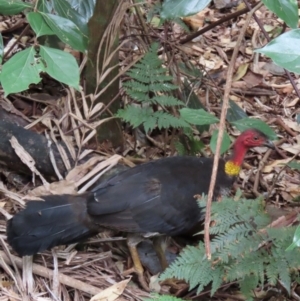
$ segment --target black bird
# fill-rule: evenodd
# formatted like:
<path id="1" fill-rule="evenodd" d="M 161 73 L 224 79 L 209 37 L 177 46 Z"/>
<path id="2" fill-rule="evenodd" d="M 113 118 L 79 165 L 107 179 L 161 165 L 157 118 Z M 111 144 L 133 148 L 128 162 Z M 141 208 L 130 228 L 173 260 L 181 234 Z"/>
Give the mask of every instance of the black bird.
<path id="1" fill-rule="evenodd" d="M 139 279 L 143 287 L 147 288 L 143 275 L 143 269 L 136 250 L 136 244 L 141 240 L 135 240 L 135 234 L 144 235 L 161 234 L 172 236 L 186 233 L 204 218 L 202 213 L 198 206 L 195 196 L 208 193 L 213 163 L 213 158 L 189 157 L 171 157 L 155 160 L 135 167 L 125 171 L 109 179 L 90 192 L 79 195 L 56 195 L 42 196 L 43 201 L 28 201 L 26 208 L 15 215 L 7 224 L 7 241 L 20 256 L 35 254 L 58 245 L 74 243 L 93 236 L 106 228 L 119 230 L 130 234 L 128 244 Z M 228 194 L 236 177 L 239 173 L 244 157 L 248 149 L 257 146 L 265 146 L 272 147 L 272 144 L 263 133 L 255 129 L 249 129 L 242 133 L 236 140 L 233 146 L 233 154 L 227 161 L 220 159 L 214 195 L 215 199 L 220 196 Z M 161 254 L 160 261 L 166 265 Z"/>

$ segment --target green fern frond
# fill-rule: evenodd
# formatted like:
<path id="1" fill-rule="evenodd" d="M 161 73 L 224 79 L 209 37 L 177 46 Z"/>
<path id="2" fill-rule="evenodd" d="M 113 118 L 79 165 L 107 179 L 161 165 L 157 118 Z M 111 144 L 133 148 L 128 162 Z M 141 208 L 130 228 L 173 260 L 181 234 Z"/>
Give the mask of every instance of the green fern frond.
<path id="1" fill-rule="evenodd" d="M 165 294 L 165 295 L 152 294 L 151 297 L 153 298 L 149 299 L 151 298 L 145 298 L 144 301 L 182 301 L 184 300 L 170 295 Z"/>
<path id="2" fill-rule="evenodd" d="M 185 104 L 182 101 L 172 96 L 164 95 L 157 95 L 159 96 L 154 96 L 150 101 L 153 103 L 159 104 L 163 106 L 182 106 Z"/>
<path id="3" fill-rule="evenodd" d="M 254 296 L 253 291 L 258 285 L 259 281 L 259 278 L 256 276 L 258 275 L 246 275 L 239 283 L 241 291 L 247 299 L 248 300 L 252 300 Z"/>
<path id="4" fill-rule="evenodd" d="M 269 218 L 263 209 L 264 202 L 260 199 L 252 200 L 240 199 L 238 202 L 231 199 L 225 199 L 221 202 L 214 202 L 212 205 L 212 219 L 215 223 L 210 232 L 215 234 L 211 242 L 212 257 L 210 261 L 206 259 L 203 241 L 196 247 L 189 247 L 183 250 L 181 254 L 171 266 L 162 274 L 161 278 L 164 279 L 173 277 L 183 279 L 189 283 L 192 288 L 198 286 L 198 293 L 208 284 L 212 285 L 211 294 L 214 294 L 221 285 L 223 281 L 228 282 L 237 281 L 242 292 L 248 300 L 253 299 L 253 291 L 259 286 L 263 288 L 267 279 L 269 284 L 275 286 L 279 280 L 288 292 L 290 291 L 291 283 L 297 280 L 300 263 L 300 248 L 296 248 L 290 251 L 285 251 L 290 244 L 292 240 L 296 227 L 274 229 L 266 226 L 269 224 Z M 205 203 L 203 199 L 199 202 L 202 209 Z M 225 219 L 226 226 L 222 226 L 223 218 Z"/>
<path id="5" fill-rule="evenodd" d="M 117 114 L 117 116 L 128 122 L 135 128 L 139 126 L 145 122 L 150 118 L 152 117 L 153 111 L 150 107 L 144 107 L 146 108 L 134 106 L 128 106 L 123 110 L 119 110 Z"/>
<path id="6" fill-rule="evenodd" d="M 159 129 L 172 127 L 174 128 L 187 127 L 190 125 L 183 120 L 168 113 L 166 113 L 162 111 L 158 111 L 154 113 L 154 117 L 157 118 L 157 125 Z"/>
<path id="7" fill-rule="evenodd" d="M 127 88 L 126 91 L 128 94 L 128 91 L 134 91 L 148 93 L 149 91 L 149 86 L 143 83 L 136 81 L 128 81 L 123 83 L 123 87 L 125 87 Z"/>
<path id="8" fill-rule="evenodd" d="M 168 112 L 168 107 L 180 106 L 184 106 L 184 103 L 173 96 L 166 94 L 178 88 L 172 83 L 173 77 L 167 74 L 166 70 L 162 65 L 162 61 L 157 57 L 158 44 L 153 44 L 140 62 L 134 65 L 127 73 L 131 78 L 131 80 L 124 83 L 125 92 L 129 95 L 131 99 L 140 104 L 150 106 L 146 109 L 142 107 L 140 112 L 138 112 L 137 108 L 132 109 L 133 105 L 129 105 L 118 112 L 117 116 L 128 122 L 134 127 L 142 125 L 147 133 L 157 127 L 160 129 L 169 128 L 176 128 L 191 127 L 183 118 L 174 116 Z M 156 111 L 151 107 L 153 104 L 157 105 L 161 110 Z"/>

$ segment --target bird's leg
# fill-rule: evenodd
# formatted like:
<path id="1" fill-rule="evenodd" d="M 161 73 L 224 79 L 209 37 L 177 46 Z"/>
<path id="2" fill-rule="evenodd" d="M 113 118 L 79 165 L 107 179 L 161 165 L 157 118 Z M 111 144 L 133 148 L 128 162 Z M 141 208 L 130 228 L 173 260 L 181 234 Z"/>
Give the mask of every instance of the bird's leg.
<path id="1" fill-rule="evenodd" d="M 167 242 L 167 238 L 164 236 L 155 236 L 153 240 L 153 246 L 154 248 L 162 268 L 164 271 L 169 265 L 169 264 L 166 258 L 166 252 Z M 161 283 L 171 286 L 172 289 L 177 290 L 182 289 L 182 287 L 178 284 L 183 281 L 172 278 L 171 279 L 167 279 Z"/>
<path id="2" fill-rule="evenodd" d="M 158 236 L 153 238 L 153 246 L 158 258 L 160 263 L 163 270 L 165 270 L 168 266 L 169 265 L 167 261 L 165 252 L 166 250 L 166 239 L 168 239 L 164 236 Z"/>
<path id="3" fill-rule="evenodd" d="M 145 280 L 144 275 L 144 269 L 141 262 L 137 249 L 137 245 L 142 241 L 142 238 L 134 235 L 129 235 L 127 238 L 127 244 L 132 258 L 135 271 L 138 276 L 138 281 L 139 279 L 140 284 L 143 288 L 144 289 L 149 292 L 150 290 L 148 285 Z"/>

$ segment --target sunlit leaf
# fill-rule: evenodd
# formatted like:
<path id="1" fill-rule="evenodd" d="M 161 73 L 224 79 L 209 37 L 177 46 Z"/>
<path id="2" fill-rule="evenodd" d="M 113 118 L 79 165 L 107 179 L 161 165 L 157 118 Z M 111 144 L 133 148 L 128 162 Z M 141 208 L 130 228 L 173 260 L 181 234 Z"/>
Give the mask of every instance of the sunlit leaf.
<path id="1" fill-rule="evenodd" d="M 40 55 L 44 61 L 46 65 L 46 69 L 45 70 L 51 77 L 76 89 L 79 90 L 79 67 L 77 63 L 75 58 L 70 54 L 61 50 L 56 49 L 43 46 L 40 46 Z"/>
<path id="2" fill-rule="evenodd" d="M 43 62 L 36 52 L 35 47 L 30 47 L 18 53 L 8 60 L 3 66 L 2 71 L 0 77 L 1 83 L 6 95 L 22 91 L 28 89 L 29 85 L 33 83 L 38 84 L 41 79 L 39 75 L 41 71 L 45 71 L 45 66 Z"/>
<path id="3" fill-rule="evenodd" d="M 212 0 L 165 0 L 163 3 L 162 7 L 161 14 L 160 13 L 162 19 L 173 19 L 171 20 L 178 18 L 196 14 L 204 9 L 211 1 Z"/>
<path id="4" fill-rule="evenodd" d="M 31 27 L 34 31 L 35 32 L 37 37 L 39 37 L 45 35 L 53 35 L 55 34 L 49 26 L 48 26 L 43 17 L 40 13 L 36 12 L 30 12 L 26 16 Z"/>
<path id="5" fill-rule="evenodd" d="M 289 27 L 294 28 L 294 29 L 298 27 L 298 19 L 299 21 L 298 12 L 298 5 L 296 0 L 262 0 L 262 1 L 266 6 L 267 8 L 273 12 L 286 23 Z"/>
<path id="6" fill-rule="evenodd" d="M 290 71 L 300 74 L 300 54 L 299 50 L 300 36 L 300 29 L 295 29 L 287 32 L 281 35 L 273 40 L 264 47 L 255 51 L 266 55 L 272 59 L 276 64 Z"/>
<path id="7" fill-rule="evenodd" d="M 48 25 L 59 38 L 65 43 L 69 45 L 74 49 L 83 52 L 86 50 L 87 44 L 87 37 L 83 35 L 76 24 L 69 20 L 52 14 L 44 14 L 43 12 L 43 16 Z"/>
<path id="8" fill-rule="evenodd" d="M 79 29 L 82 35 L 84 35 L 87 39 L 88 35 L 88 28 L 87 24 L 88 20 L 73 8 L 69 2 L 65 0 L 57 0 L 53 2 L 54 8 L 58 15 L 71 21 L 78 26 Z M 76 1 L 79 2 L 81 1 Z"/>

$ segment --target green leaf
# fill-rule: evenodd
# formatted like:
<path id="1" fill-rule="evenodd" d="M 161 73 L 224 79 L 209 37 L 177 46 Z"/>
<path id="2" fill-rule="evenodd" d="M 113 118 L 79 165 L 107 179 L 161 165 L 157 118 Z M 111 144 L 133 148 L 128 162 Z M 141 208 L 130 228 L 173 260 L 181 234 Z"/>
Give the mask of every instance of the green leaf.
<path id="1" fill-rule="evenodd" d="M 77 25 L 80 30 L 81 34 L 88 38 L 88 28 L 87 23 L 88 21 L 75 10 L 68 1 L 64 0 L 55 0 L 53 3 L 55 11 L 56 11 L 59 16 L 69 20 L 73 22 Z"/>
<path id="2" fill-rule="evenodd" d="M 182 95 L 185 103 L 186 103 L 188 108 L 195 109 L 204 109 L 205 111 L 205 106 L 200 102 L 198 97 L 193 90 L 193 89 L 190 88 L 190 84 L 185 80 L 184 85 L 184 87 L 182 91 Z M 202 133 L 209 130 L 209 125 L 195 125 L 196 129 L 201 133 Z M 198 75 L 196 70 L 193 66 L 191 72 L 192 73 L 193 73 L 192 77 L 193 76 L 200 78 L 203 76 L 199 74 Z M 187 68 L 183 69 L 185 66 L 184 64 L 182 68 L 184 73 L 189 74 L 187 71 L 190 70 Z"/>
<path id="3" fill-rule="evenodd" d="M 0 32 L 0 63 L 1 65 L 4 53 L 4 47 L 2 35 Z"/>
<path id="4" fill-rule="evenodd" d="M 183 108 L 179 110 L 180 112 L 181 117 L 187 122 L 194 125 L 207 125 L 216 123 L 220 120 L 219 119 L 202 109 L 197 109 Z"/>
<path id="5" fill-rule="evenodd" d="M 294 234 L 293 241 L 293 242 L 287 249 L 286 247 L 286 251 L 290 251 L 297 247 L 300 247 L 300 226 L 298 226 Z"/>
<path id="6" fill-rule="evenodd" d="M 247 115 L 234 101 L 230 100 L 229 101 L 229 107 L 228 109 L 226 118 L 229 123 L 230 121 L 230 123 L 238 120 L 241 119 L 248 117 Z"/>
<path id="7" fill-rule="evenodd" d="M 286 23 L 289 27 L 294 28 L 294 29 L 298 27 L 298 19 L 299 21 L 298 14 L 298 5 L 296 0 L 262 0 L 266 7 L 273 12 Z"/>
<path id="8" fill-rule="evenodd" d="M 277 136 L 273 129 L 268 125 L 264 122 L 258 119 L 251 118 L 247 117 L 247 118 L 240 119 L 231 123 L 235 126 L 236 126 L 237 129 L 242 132 L 243 131 L 250 128 L 254 128 L 259 130 L 269 137 L 269 138 L 273 140 L 277 139 Z"/>
<path id="9" fill-rule="evenodd" d="M 42 14 L 46 22 L 56 35 L 65 43 L 69 45 L 74 49 L 83 52 L 86 50 L 87 46 L 87 37 L 83 35 L 82 34 L 78 27 L 78 26 L 68 19 L 57 16 L 50 14 L 46 14 L 44 13 Z"/>
<path id="10" fill-rule="evenodd" d="M 178 118 L 168 113 L 166 113 L 162 111 L 158 111 L 154 113 L 153 116 L 157 118 L 157 125 L 159 129 L 172 127 L 176 128 L 183 127 L 189 127 L 189 124 L 182 119 L 180 118 Z"/>
<path id="11" fill-rule="evenodd" d="M 300 54 L 299 50 L 300 38 L 300 29 L 294 29 L 283 34 L 273 40 L 264 47 L 255 51 L 266 55 L 272 59 L 276 64 L 290 71 L 300 74 Z"/>
<path id="12" fill-rule="evenodd" d="M 32 4 L 18 0 L 0 0 L 0 11 L 2 15 L 13 15 L 17 14 L 21 12 L 25 9 L 28 8 L 32 8 Z"/>
<path id="13" fill-rule="evenodd" d="M 54 10 L 53 6 L 53 2 L 52 1 L 44 0 L 36 0 L 38 1 L 37 4 L 37 11 L 41 13 L 49 13 Z"/>
<path id="14" fill-rule="evenodd" d="M 60 50 L 47 47 L 43 46 L 40 46 L 40 55 L 45 62 L 47 66 L 45 71 L 52 77 L 57 80 L 70 86 L 75 88 L 75 89 L 79 90 L 79 68 L 77 63 L 74 57 L 70 54 L 66 52 Z"/>
<path id="15" fill-rule="evenodd" d="M 161 18 L 166 20 L 173 19 L 171 20 L 178 18 L 196 14 L 204 9 L 211 1 L 212 0 L 165 0 L 163 3 L 161 13 Z"/>
<path id="16" fill-rule="evenodd" d="M 229 148 L 231 144 L 230 136 L 229 136 L 227 132 L 224 132 L 221 147 L 221 151 L 220 153 L 221 155 L 226 152 Z M 219 131 L 218 130 L 214 130 L 213 134 L 210 141 L 210 147 L 214 154 L 215 154 L 217 142 L 218 135 Z"/>
<path id="17" fill-rule="evenodd" d="M 38 37 L 45 35 L 53 35 L 55 34 L 52 30 L 47 24 L 44 19 L 41 13 L 35 12 L 31 12 L 26 15 L 27 19 L 30 25 L 36 34 L 37 38 Z"/>
<path id="18" fill-rule="evenodd" d="M 29 85 L 33 83 L 38 84 L 41 79 L 39 75 L 40 71 L 45 71 L 45 66 L 43 62 L 37 53 L 34 47 L 30 47 L 16 54 L 9 60 L 4 64 L 2 68 L 2 72 L 0 78 L 2 85 L 6 95 L 22 91 L 28 89 Z"/>
<path id="19" fill-rule="evenodd" d="M 150 118 L 151 120 L 155 119 L 155 124 L 156 122 L 156 118 L 153 118 L 153 112 L 152 108 L 146 107 L 144 108 L 131 105 L 129 105 L 122 109 L 118 110 L 117 115 L 117 117 L 121 118 L 127 122 L 129 122 L 133 128 L 135 128 L 139 126 L 145 122 Z"/>
<path id="20" fill-rule="evenodd" d="M 300 162 L 294 161 L 292 161 L 287 164 L 290 168 L 295 169 L 299 171 L 300 171 Z"/>
<path id="21" fill-rule="evenodd" d="M 74 0 L 69 0 L 68 2 L 70 3 L 72 8 L 74 9 L 85 19 L 86 23 L 87 23 L 90 18 L 93 14 L 96 1 L 94 0 L 86 0 L 82 1 Z"/>

